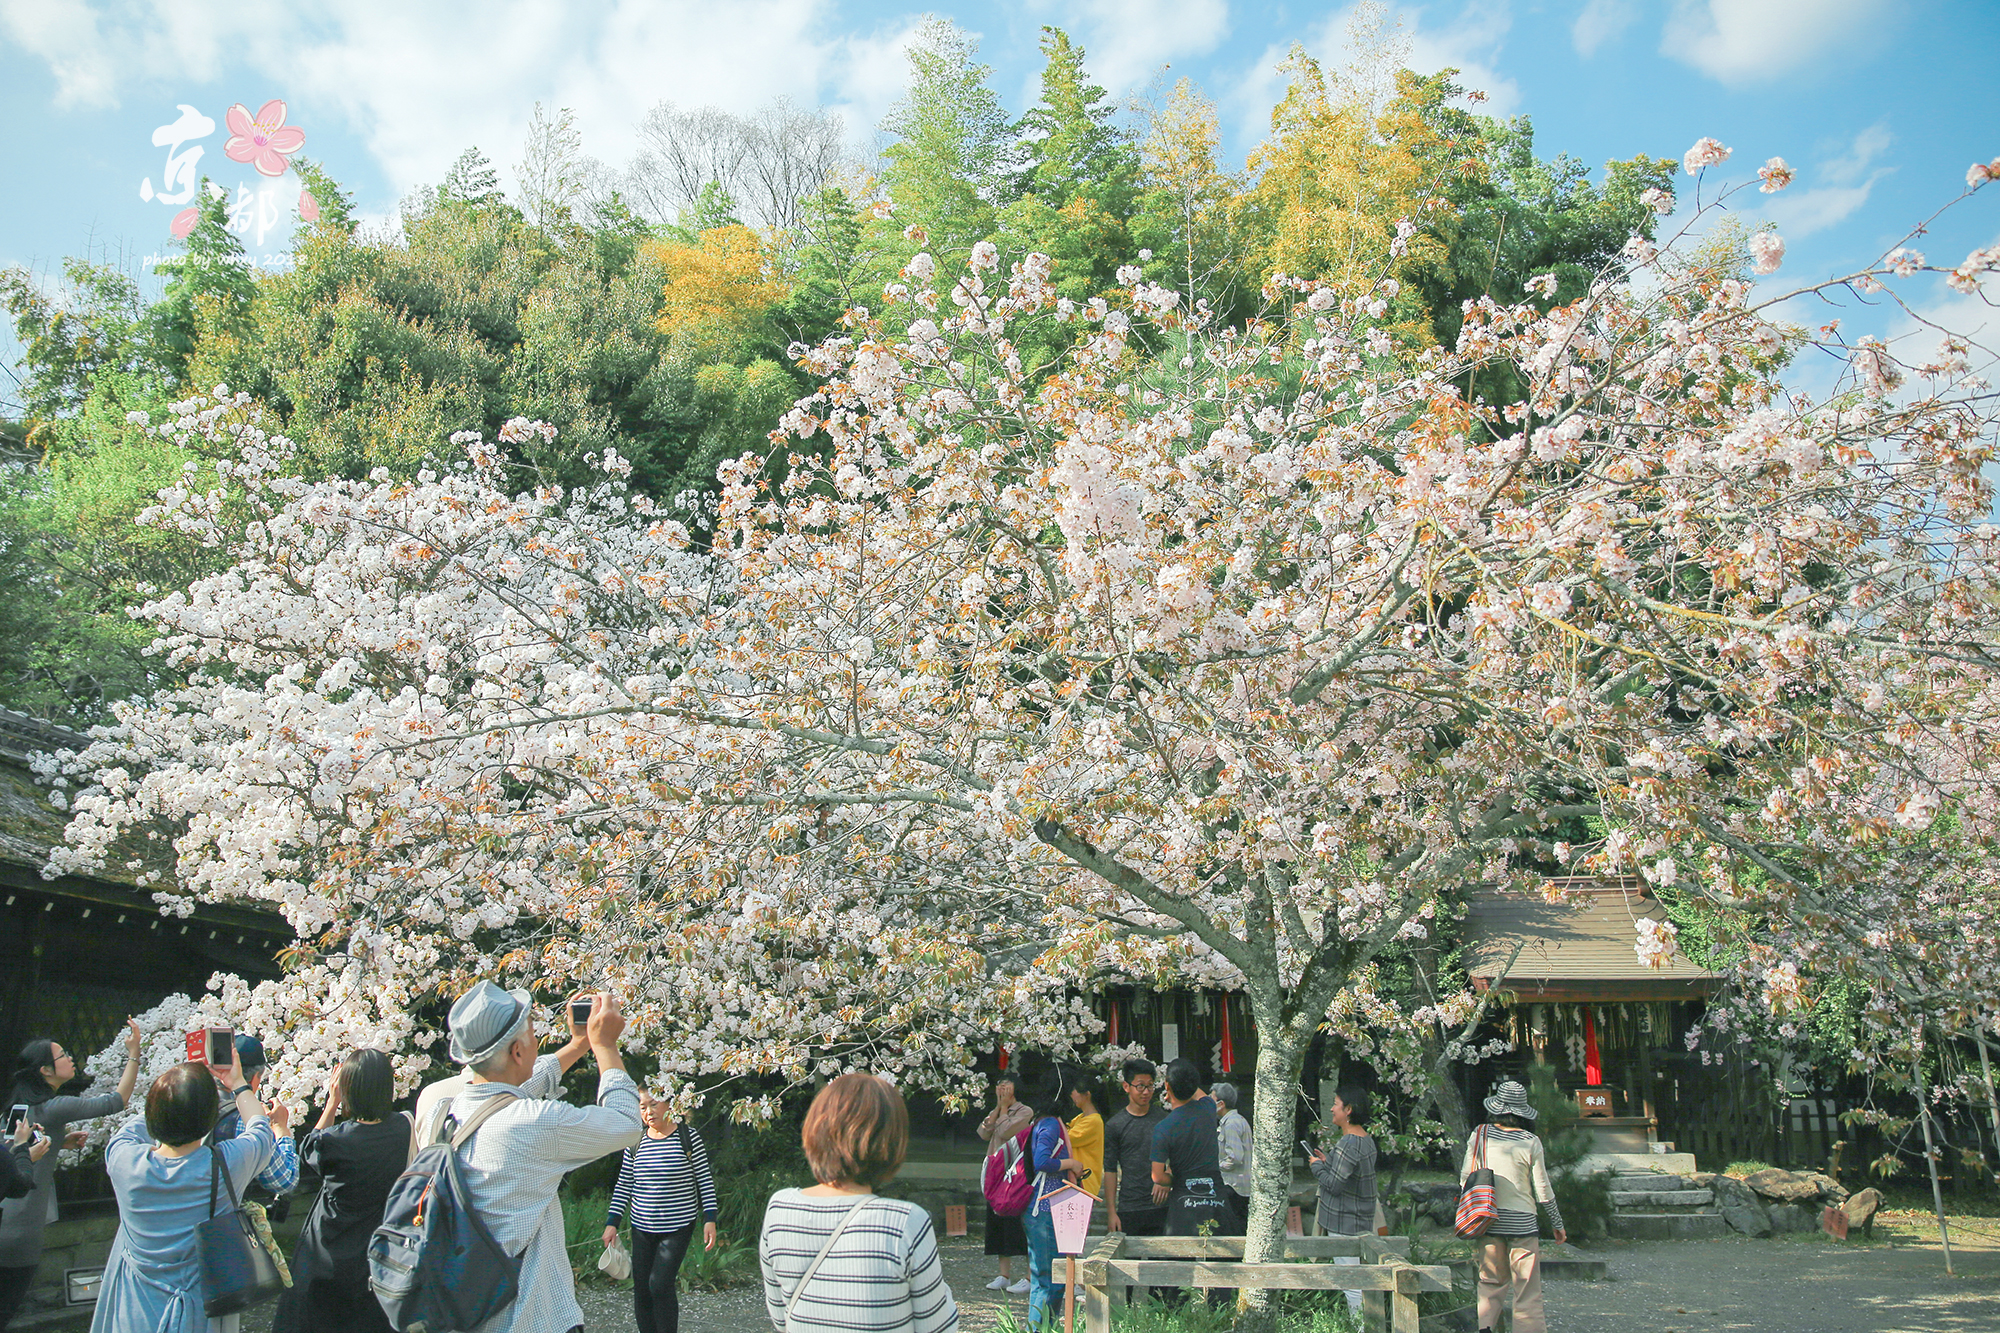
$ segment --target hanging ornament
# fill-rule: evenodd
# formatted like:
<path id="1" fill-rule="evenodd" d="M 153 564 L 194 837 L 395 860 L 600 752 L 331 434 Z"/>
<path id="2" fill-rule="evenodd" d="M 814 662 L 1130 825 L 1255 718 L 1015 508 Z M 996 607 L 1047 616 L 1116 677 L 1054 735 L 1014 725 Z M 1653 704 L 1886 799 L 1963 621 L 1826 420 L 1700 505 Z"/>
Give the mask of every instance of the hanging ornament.
<path id="1" fill-rule="evenodd" d="M 1009 1067 L 1009 1058 L 1007 1048 L 1001 1044 L 997 1049 L 997 1055 L 998 1069 L 1004 1073 Z"/>
<path id="2" fill-rule="evenodd" d="M 1109 1011 L 1107 1036 L 1109 1045 L 1114 1046 L 1119 1045 L 1119 1037 L 1120 1027 L 1118 1007 L 1118 1002 L 1115 997 L 1107 997 Z"/>
<path id="3" fill-rule="evenodd" d="M 1588 1086 L 1596 1087 L 1602 1084 L 1602 1066 L 1594 1014 L 1586 1007 L 1584 1015 L 1584 1035 L 1583 1040 L 1585 1081 Z"/>
<path id="4" fill-rule="evenodd" d="M 1234 1055 L 1228 998 L 1224 996 L 1221 1003 L 1221 1032 L 1218 1055 L 1218 1068 L 1225 1074 L 1233 1071 Z"/>

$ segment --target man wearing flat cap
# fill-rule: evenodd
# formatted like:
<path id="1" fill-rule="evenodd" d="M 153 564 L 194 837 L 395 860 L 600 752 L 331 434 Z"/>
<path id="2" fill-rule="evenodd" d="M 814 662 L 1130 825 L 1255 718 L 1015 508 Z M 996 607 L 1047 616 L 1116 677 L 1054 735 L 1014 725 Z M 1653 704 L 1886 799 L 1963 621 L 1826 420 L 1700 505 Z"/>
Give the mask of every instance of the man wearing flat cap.
<path id="1" fill-rule="evenodd" d="M 448 1103 L 449 1114 L 422 1118 L 427 1109 L 420 1103 L 419 1132 L 427 1144 L 450 1122 L 464 1123 L 494 1097 L 511 1101 L 486 1119 L 459 1153 L 461 1174 L 472 1203 L 498 1243 L 510 1254 L 523 1256 L 518 1297 L 476 1333 L 556 1333 L 583 1328 L 583 1314 L 576 1300 L 557 1188 L 566 1172 L 634 1144 L 643 1132 L 636 1085 L 625 1071 L 617 1043 L 625 1021 L 613 996 L 595 995 L 587 1026 L 558 1054 L 539 1055 L 530 994 L 481 980 L 457 1000 L 448 1015 L 449 1054 L 470 1076 Z M 555 1097 L 563 1070 L 580 1055 L 579 1038 L 595 1056 L 600 1071 L 596 1104 L 575 1107 Z"/>

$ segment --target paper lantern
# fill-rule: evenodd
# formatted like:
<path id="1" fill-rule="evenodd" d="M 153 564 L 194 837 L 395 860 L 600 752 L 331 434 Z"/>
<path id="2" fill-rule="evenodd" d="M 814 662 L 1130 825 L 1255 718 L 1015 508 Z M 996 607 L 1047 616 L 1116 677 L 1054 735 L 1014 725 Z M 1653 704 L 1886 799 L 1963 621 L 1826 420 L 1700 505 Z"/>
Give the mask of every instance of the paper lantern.
<path id="1" fill-rule="evenodd" d="M 1087 1192 L 1073 1184 L 1066 1184 L 1044 1196 L 1043 1203 L 1049 1210 L 1053 1223 L 1058 1253 L 1066 1255 L 1080 1255 L 1086 1245 L 1095 1198 Z"/>

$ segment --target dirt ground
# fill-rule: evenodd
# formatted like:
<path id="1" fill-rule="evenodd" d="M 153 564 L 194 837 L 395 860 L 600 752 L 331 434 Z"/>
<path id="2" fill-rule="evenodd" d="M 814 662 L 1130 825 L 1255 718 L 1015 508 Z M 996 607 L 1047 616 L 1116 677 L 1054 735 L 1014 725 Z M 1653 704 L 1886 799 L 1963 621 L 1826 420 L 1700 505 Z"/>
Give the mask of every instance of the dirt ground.
<path id="1" fill-rule="evenodd" d="M 1558 1282 L 1545 1288 L 1552 1333 L 1995 1333 L 2000 1330 L 2000 1221 L 1970 1217 L 1964 1222 L 1990 1234 L 1956 1233 L 1954 1240 L 1955 1277 L 1946 1278 L 1934 1224 L 1908 1214 L 1878 1222 L 1876 1240 L 1836 1243 L 1817 1235 L 1761 1240 L 1736 1238 L 1705 1242 L 1608 1243 L 1588 1249 L 1608 1259 L 1611 1279 L 1600 1283 Z M 992 1292 L 983 1285 L 995 1272 L 976 1240 L 954 1240 L 944 1246 L 946 1275 L 961 1309 L 961 1328 L 971 1333 L 992 1331 L 1005 1305 L 1023 1315 L 1027 1298 Z M 770 1333 L 759 1288 L 751 1287 L 717 1293 L 691 1292 L 681 1298 L 684 1333 Z M 586 1282 L 579 1292 L 589 1329 L 610 1331 L 634 1328 L 629 1289 Z M 244 1319 L 242 1333 L 268 1333 L 269 1306 Z"/>

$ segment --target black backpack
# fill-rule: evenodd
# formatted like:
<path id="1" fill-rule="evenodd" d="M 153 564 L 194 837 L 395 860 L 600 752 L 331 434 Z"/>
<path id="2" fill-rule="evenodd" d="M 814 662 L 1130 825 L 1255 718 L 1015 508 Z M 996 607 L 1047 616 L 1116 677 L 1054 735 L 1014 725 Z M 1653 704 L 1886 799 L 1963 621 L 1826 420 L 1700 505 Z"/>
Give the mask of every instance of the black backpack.
<path id="1" fill-rule="evenodd" d="M 517 1098 L 506 1094 L 492 1096 L 463 1126 L 419 1151 L 389 1191 L 381 1225 L 374 1231 L 367 1249 L 369 1284 L 392 1327 L 400 1333 L 455 1333 L 476 1328 L 517 1299 L 522 1258 L 508 1255 L 473 1208 L 460 1174 L 457 1152 L 488 1117 Z"/>

